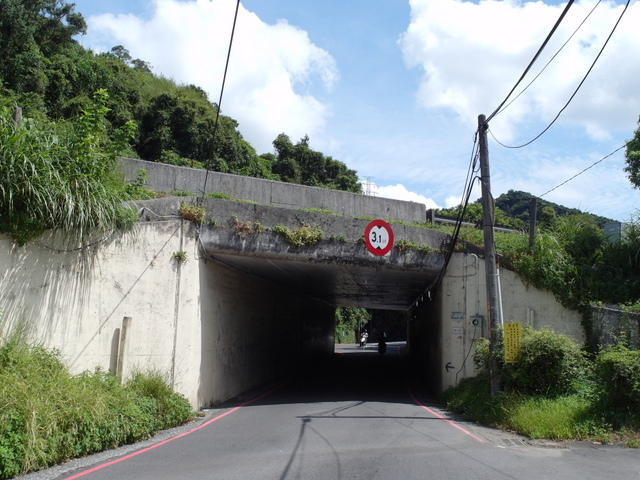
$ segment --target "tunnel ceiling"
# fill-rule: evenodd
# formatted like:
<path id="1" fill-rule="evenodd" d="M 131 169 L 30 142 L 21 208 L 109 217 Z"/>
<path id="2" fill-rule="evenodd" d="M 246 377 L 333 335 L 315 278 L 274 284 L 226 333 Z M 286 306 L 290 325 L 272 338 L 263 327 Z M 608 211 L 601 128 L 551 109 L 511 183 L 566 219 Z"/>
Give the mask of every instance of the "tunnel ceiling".
<path id="1" fill-rule="evenodd" d="M 434 264 L 425 262 L 424 268 L 416 267 L 408 268 L 380 261 L 378 265 L 367 264 L 359 265 L 355 261 L 345 265 L 337 262 L 314 262 L 219 253 L 207 256 L 212 260 L 216 261 L 236 270 L 279 286 L 293 290 L 337 306 L 397 310 L 406 310 L 424 291 L 436 277 L 439 271 Z"/>

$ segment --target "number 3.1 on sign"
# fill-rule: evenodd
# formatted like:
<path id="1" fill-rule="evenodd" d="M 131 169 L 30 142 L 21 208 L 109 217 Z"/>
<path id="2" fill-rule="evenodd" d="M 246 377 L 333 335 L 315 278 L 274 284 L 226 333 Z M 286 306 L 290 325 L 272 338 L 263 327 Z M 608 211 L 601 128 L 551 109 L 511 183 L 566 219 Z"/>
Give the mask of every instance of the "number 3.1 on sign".
<path id="1" fill-rule="evenodd" d="M 390 252 L 393 245 L 394 237 L 393 232 L 389 224 L 381 220 L 374 220 L 366 226 L 364 238 L 366 247 L 369 252 L 377 256 L 383 256 Z"/>

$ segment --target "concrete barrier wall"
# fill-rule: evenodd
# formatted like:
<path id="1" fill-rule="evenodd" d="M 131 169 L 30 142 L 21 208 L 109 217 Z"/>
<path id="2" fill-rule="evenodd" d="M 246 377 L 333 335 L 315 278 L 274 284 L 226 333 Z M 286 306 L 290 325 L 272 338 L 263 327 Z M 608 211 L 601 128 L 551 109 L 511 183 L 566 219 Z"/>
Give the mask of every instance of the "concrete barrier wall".
<path id="1" fill-rule="evenodd" d="M 200 367 L 200 317 L 197 261 L 193 261 L 195 243 L 192 228 L 187 222 L 173 221 L 138 225 L 135 231 L 127 234 L 117 234 L 75 251 L 76 245 L 46 234 L 25 247 L 18 248 L 6 238 L 0 239 L 0 307 L 3 311 L 2 325 L 5 333 L 25 324 L 30 339 L 61 352 L 63 360 L 73 373 L 97 369 L 116 372 L 119 339 L 124 317 L 131 317 L 122 363 L 122 373 L 125 378 L 137 370 L 145 371 L 152 369 L 164 374 L 169 382 L 195 405 L 196 396 L 193 386 L 198 384 Z M 172 255 L 181 250 L 187 251 L 191 260 L 180 264 Z"/>
<path id="2" fill-rule="evenodd" d="M 411 353 L 416 352 L 416 359 L 427 371 L 433 388 L 438 392 L 455 385 L 463 378 L 474 375 L 473 354 L 478 339 L 487 336 L 486 282 L 484 260 L 469 254 L 454 254 L 442 282 L 440 290 L 432 300 L 426 299 L 414 310 L 415 319 L 410 323 L 409 332 Z M 555 298 L 552 293 L 532 287 L 524 282 L 515 273 L 501 268 L 500 277 L 504 322 L 517 322 L 538 329 L 545 327 L 568 336 L 580 343 L 586 341 L 581 322 L 581 315 L 576 311 L 566 309 Z M 473 322 L 476 317 L 481 317 L 478 322 Z"/>
<path id="3" fill-rule="evenodd" d="M 198 258 L 198 245 L 192 223 L 180 220 L 138 224 L 133 232 L 94 239 L 85 248 L 49 234 L 20 249 L 6 237 L 0 237 L 0 334 L 6 335 L 19 330 L 24 331 L 30 340 L 60 351 L 63 360 L 73 373 L 99 369 L 116 372 L 118 365 L 119 340 L 125 317 L 130 317 L 120 365 L 124 378 L 136 371 L 157 371 L 165 375 L 169 383 L 197 408 L 227 399 L 274 377 L 290 366 L 299 364 L 302 353 L 309 353 L 308 344 L 325 353 L 333 349 L 333 309 L 323 305 L 310 305 L 308 300 Z M 179 263 L 173 255 L 184 251 L 189 258 Z"/>
<path id="4" fill-rule="evenodd" d="M 262 204 L 298 209 L 309 208 L 323 209 L 349 216 L 376 218 L 414 223 L 426 223 L 426 207 L 422 204 L 314 187 L 310 187 L 294 184 L 250 177 L 200 170 L 134 159 L 121 158 L 122 168 L 128 180 L 134 180 L 140 170 L 146 170 L 148 177 L 147 187 L 159 192 L 186 191 L 194 194 L 209 193 L 222 193 L 236 199 L 248 200 Z"/>

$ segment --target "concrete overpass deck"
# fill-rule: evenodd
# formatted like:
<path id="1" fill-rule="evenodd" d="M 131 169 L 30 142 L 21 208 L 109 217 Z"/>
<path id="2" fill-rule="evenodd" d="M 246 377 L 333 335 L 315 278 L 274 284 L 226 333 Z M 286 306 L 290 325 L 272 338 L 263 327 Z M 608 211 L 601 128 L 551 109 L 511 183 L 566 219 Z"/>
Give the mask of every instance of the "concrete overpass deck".
<path id="1" fill-rule="evenodd" d="M 141 213 L 141 219 L 152 220 L 179 212 L 181 203 L 198 204 L 206 212 L 199 234 L 201 256 L 247 274 L 335 306 L 357 307 L 406 311 L 434 280 L 442 269 L 444 258 L 441 252 L 449 237 L 440 231 L 398 223 L 391 223 L 396 239 L 396 245 L 387 256 L 375 256 L 368 252 L 362 239 L 366 226 L 371 220 L 307 211 L 212 198 L 178 197 L 168 197 L 138 203 Z M 316 243 L 304 246 L 294 246 L 281 234 L 273 230 L 277 225 L 293 230 L 305 226 L 322 232 L 321 239 Z"/>

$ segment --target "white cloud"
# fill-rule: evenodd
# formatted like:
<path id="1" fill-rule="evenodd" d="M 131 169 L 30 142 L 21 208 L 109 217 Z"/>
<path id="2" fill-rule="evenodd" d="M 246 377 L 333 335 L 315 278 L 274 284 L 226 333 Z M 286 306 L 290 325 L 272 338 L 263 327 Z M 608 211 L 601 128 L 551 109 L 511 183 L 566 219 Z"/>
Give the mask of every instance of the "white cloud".
<path id="1" fill-rule="evenodd" d="M 440 208 L 433 200 L 422 195 L 408 190 L 404 185 L 400 184 L 384 186 L 377 186 L 376 193 L 381 197 L 394 199 L 415 202 L 420 203 L 425 205 L 427 209 Z"/>
<path id="2" fill-rule="evenodd" d="M 240 6 L 221 111 L 239 121 L 242 133 L 260 153 L 272 151 L 271 143 L 279 133 L 285 132 L 293 138 L 300 138 L 307 134 L 311 136 L 322 131 L 330 113 L 329 108 L 307 92 L 317 83 L 330 90 L 338 78 L 338 69 L 331 55 L 311 42 L 306 32 L 281 20 L 273 25 L 266 24 L 251 12 Z M 149 21 L 134 16 L 106 14 L 88 18 L 90 37 L 101 41 L 88 46 L 107 50 L 120 43 L 134 56 L 151 64 L 155 71 L 178 82 L 197 85 L 208 92 L 210 100 L 217 103 L 219 99 L 236 4 L 234 0 L 154 0 L 155 9 Z"/>
<path id="3" fill-rule="evenodd" d="M 445 199 L 445 208 L 452 208 L 457 206 L 461 204 L 461 197 L 457 196 L 450 196 Z"/>
<path id="4" fill-rule="evenodd" d="M 400 41 L 406 64 L 411 67 L 418 67 L 424 72 L 417 100 L 426 108 L 446 108 L 472 123 L 479 113 L 491 114 L 511 89 L 530 61 L 564 8 L 564 4 L 552 6 L 542 2 L 482 0 L 478 2 L 458 0 L 410 0 L 412 21 Z M 560 119 L 563 123 L 581 127 L 594 139 L 608 138 L 612 131 L 628 130 L 635 124 L 640 107 L 640 94 L 635 81 L 640 75 L 640 63 L 631 61 L 628 53 L 640 50 L 640 3 L 634 2 L 629 9 L 588 79 Z M 550 122 L 569 99 L 590 66 L 622 11 L 622 5 L 603 1 L 560 54 L 522 96 L 492 122 L 492 129 L 501 140 L 513 141 L 517 128 L 533 121 Z M 526 86 L 575 30 L 595 4 L 595 0 L 586 0 L 574 4 L 549 45 L 521 86 Z"/>

